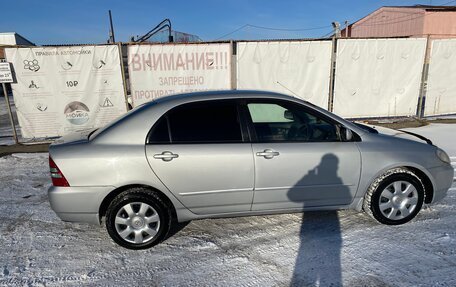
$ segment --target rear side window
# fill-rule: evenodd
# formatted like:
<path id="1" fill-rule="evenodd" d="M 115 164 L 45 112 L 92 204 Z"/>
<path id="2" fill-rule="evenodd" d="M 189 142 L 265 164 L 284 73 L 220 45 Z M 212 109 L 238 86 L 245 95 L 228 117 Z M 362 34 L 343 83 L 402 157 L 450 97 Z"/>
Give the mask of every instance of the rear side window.
<path id="1" fill-rule="evenodd" d="M 237 107 L 235 101 L 207 101 L 197 103 L 185 104 L 173 109 L 160 119 L 154 126 L 149 138 L 149 143 L 227 143 L 242 142 L 242 135 L 239 117 Z"/>
<path id="2" fill-rule="evenodd" d="M 163 116 L 154 126 L 150 134 L 149 139 L 149 143 L 154 144 L 152 143 L 159 144 L 163 144 L 170 143 L 170 139 L 168 127 L 168 123 L 167 116 Z"/>

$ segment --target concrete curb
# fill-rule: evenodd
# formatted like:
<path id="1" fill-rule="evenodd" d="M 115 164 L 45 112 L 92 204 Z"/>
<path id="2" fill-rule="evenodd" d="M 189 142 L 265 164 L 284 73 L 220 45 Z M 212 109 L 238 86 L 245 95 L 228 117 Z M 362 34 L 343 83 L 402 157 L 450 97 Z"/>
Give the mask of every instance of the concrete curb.
<path id="1" fill-rule="evenodd" d="M 31 153 L 44 152 L 48 152 L 48 150 L 49 144 L 42 144 L 30 145 L 14 144 L 16 145 L 12 145 L 0 146 L 0 157 L 1 157 L 15 153 Z"/>

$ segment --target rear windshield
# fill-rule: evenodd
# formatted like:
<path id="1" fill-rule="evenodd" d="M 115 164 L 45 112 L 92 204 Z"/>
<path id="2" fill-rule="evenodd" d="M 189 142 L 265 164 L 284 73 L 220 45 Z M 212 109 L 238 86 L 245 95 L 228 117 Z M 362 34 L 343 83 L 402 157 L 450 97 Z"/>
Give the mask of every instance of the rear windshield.
<path id="1" fill-rule="evenodd" d="M 155 102 L 148 102 L 140 105 L 136 107 L 122 115 L 112 121 L 106 125 L 97 129 L 93 131 L 89 134 L 89 140 L 93 140 L 95 138 L 104 131 L 108 129 L 116 123 L 142 110 L 147 106 L 150 106 L 155 104 Z"/>

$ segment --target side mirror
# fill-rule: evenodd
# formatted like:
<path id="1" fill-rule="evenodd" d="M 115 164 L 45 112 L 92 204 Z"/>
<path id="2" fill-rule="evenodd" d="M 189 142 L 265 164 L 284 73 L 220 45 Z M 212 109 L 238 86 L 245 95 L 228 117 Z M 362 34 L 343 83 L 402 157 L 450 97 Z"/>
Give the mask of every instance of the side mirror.
<path id="1" fill-rule="evenodd" d="M 344 127 L 343 129 L 345 130 L 345 140 L 347 141 L 351 141 L 353 138 L 353 134 L 351 130 L 347 128 Z"/>
<path id="2" fill-rule="evenodd" d="M 284 113 L 284 118 L 290 120 L 294 121 L 292 120 L 294 120 L 294 116 L 292 112 L 288 110 L 285 110 Z"/>

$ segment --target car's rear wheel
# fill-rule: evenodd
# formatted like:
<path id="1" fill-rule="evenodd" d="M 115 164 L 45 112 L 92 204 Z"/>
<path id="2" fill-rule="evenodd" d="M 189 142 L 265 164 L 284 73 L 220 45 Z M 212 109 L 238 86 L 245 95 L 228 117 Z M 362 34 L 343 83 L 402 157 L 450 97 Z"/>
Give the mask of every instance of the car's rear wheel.
<path id="1" fill-rule="evenodd" d="M 408 222 L 416 216 L 422 207 L 425 195 L 424 190 L 424 186 L 419 177 L 409 170 L 404 168 L 395 168 L 385 173 L 374 181 L 369 188 L 365 196 L 363 208 L 369 215 L 379 222 L 388 225 L 398 225 Z"/>
<path id="2" fill-rule="evenodd" d="M 171 211 L 155 192 L 142 188 L 135 188 L 122 193 L 113 199 L 107 210 L 106 215 L 106 227 L 109 234 L 115 242 L 124 247 L 131 249 L 144 249 L 149 248 L 157 244 L 163 240 L 169 232 L 171 224 Z"/>

